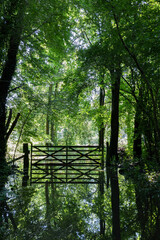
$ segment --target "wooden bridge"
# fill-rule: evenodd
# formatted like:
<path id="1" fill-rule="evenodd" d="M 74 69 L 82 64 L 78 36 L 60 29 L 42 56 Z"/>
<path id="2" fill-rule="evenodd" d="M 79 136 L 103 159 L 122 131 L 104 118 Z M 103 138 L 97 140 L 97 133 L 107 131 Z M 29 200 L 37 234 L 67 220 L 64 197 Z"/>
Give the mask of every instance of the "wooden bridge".
<path id="1" fill-rule="evenodd" d="M 30 179 L 30 184 L 37 183 L 46 183 L 44 182 L 53 183 L 90 183 L 94 184 L 100 182 L 100 173 L 102 170 L 102 149 L 99 148 L 99 146 L 37 146 L 31 145 L 31 156 Z"/>

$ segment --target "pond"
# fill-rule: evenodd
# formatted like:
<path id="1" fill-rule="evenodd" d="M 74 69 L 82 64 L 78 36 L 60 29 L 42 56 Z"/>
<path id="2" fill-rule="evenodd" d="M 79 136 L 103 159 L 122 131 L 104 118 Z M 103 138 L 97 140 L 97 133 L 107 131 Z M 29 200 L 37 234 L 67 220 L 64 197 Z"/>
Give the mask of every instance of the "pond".
<path id="1" fill-rule="evenodd" d="M 68 239 L 77 240 L 75 239 L 89 240 L 112 239 L 112 205 L 111 188 L 104 184 L 104 196 L 102 197 L 99 193 L 99 188 L 98 184 L 57 184 L 55 183 L 51 184 L 47 183 L 23 186 L 23 171 L 20 163 L 20 167 L 17 167 L 12 170 L 12 174 L 8 176 L 8 180 L 0 194 L 1 208 L 1 218 L 0 239 L 11 240 L 70 240 Z M 159 207 L 158 209 L 159 203 L 156 204 L 157 199 L 145 198 L 149 194 L 145 191 L 150 191 L 150 189 L 141 189 L 141 191 L 147 195 L 143 195 L 143 199 L 137 196 L 138 192 L 137 187 L 132 181 L 119 174 L 120 198 L 120 215 L 121 237 L 122 240 L 142 239 L 143 234 L 142 231 L 147 231 L 141 224 L 143 223 L 139 221 L 139 209 L 143 209 L 141 216 L 148 227 L 148 231 L 146 234 L 152 238 L 147 238 L 145 239 L 155 240 L 160 238 L 154 238 L 156 230 L 156 223 L 158 226 Z M 100 223 L 103 218 L 105 225 L 105 233 L 101 235 L 100 232 Z M 152 200 L 152 212 L 150 212 L 150 206 Z M 154 197 L 158 197 L 155 192 Z M 145 209 L 147 205 L 149 209 Z"/>

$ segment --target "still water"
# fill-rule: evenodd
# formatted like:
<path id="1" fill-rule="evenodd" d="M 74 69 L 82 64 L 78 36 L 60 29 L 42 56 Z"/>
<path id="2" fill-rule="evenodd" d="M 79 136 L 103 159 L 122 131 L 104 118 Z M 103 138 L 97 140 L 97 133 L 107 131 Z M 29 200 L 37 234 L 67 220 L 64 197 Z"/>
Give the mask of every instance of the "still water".
<path id="1" fill-rule="evenodd" d="M 13 171 L 0 194 L 0 206 L 1 210 L 0 231 L 0 239 L 11 240 L 77 240 L 75 239 L 89 240 L 112 239 L 112 215 L 111 190 L 105 186 L 104 200 L 101 199 L 98 193 L 99 189 L 97 184 L 35 184 L 22 187 L 22 172 L 20 168 Z M 141 225 L 138 221 L 137 198 L 134 184 L 120 175 L 119 177 L 120 193 L 120 208 L 121 234 L 122 240 L 128 240 L 141 239 L 142 231 Z M 146 211 L 147 215 L 145 220 L 150 228 L 148 235 L 152 232 L 158 223 L 159 209 L 154 204 L 152 207 L 152 214 L 148 211 Z M 100 235 L 100 218 L 105 219 L 105 236 Z M 147 240 L 158 240 L 158 238 L 148 237 Z M 146 210 L 145 205 L 140 208 Z"/>

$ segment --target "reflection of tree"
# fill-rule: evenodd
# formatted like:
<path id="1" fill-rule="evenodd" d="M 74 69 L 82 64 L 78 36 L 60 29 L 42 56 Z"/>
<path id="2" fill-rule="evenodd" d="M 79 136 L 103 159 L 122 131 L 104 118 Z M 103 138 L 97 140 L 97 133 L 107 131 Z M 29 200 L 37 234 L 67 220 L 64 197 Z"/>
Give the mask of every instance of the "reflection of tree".
<path id="1" fill-rule="evenodd" d="M 0 233 L 1 239 L 5 239 L 8 227 L 9 227 L 9 224 L 11 224 L 14 231 L 18 230 L 17 229 L 17 225 L 11 209 L 10 208 L 7 202 L 7 198 L 6 194 L 7 190 L 5 188 L 5 184 L 7 181 L 7 176 L 9 172 L 8 171 L 9 168 L 3 169 L 3 170 L 7 170 L 5 172 L 6 174 L 0 174 L 0 228 Z M 1 168 L 1 172 L 0 173 L 2 172 L 2 169 Z"/>
<path id="2" fill-rule="evenodd" d="M 1 231 L 3 230 L 3 235 L 5 239 L 16 239 L 20 240 L 27 239 L 44 239 L 52 239 L 54 235 L 56 239 L 79 239 L 77 233 L 78 231 L 81 235 L 85 227 L 85 220 L 84 222 L 85 211 L 80 210 L 79 197 L 80 199 L 79 193 L 76 199 L 74 192 L 75 188 L 70 190 L 69 189 L 66 191 L 65 187 L 61 187 L 56 190 L 53 198 L 53 190 L 51 185 L 47 184 L 45 185 L 49 185 L 44 190 L 44 186 L 30 187 L 15 189 L 13 195 L 10 200 L 4 199 L 3 204 L 1 203 L 1 210 L 2 218 L 4 223 L 5 229 L 1 227 Z"/>
<path id="3" fill-rule="evenodd" d="M 82 226 L 83 228 L 84 222 L 82 212 L 80 209 L 79 203 L 71 191 L 67 196 L 65 192 L 65 187 L 60 190 L 53 188 L 53 186 L 47 183 L 46 182 L 45 188 L 46 210 L 45 218 L 47 227 L 44 232 L 41 239 L 50 239 L 53 235 L 55 240 L 58 239 L 58 240 L 63 239 L 79 239 L 78 235 L 77 233 L 82 231 Z"/>
<path id="4" fill-rule="evenodd" d="M 26 231 L 27 228 L 33 229 L 31 227 L 31 222 L 30 222 L 32 218 L 29 220 L 30 217 L 29 210 L 31 203 L 32 197 L 34 192 L 33 188 L 23 188 L 17 189 L 16 185 L 12 188 L 1 191 L 1 195 L 2 195 L 0 203 L 0 210 L 1 215 L 0 222 L 1 227 L 0 230 L 1 235 L 3 238 L 1 239 L 17 239 L 16 236 L 18 236 L 18 239 L 30 239 L 30 231 Z M 10 198 L 5 196 L 9 194 Z"/>
<path id="5" fill-rule="evenodd" d="M 14 233 L 17 229 L 17 225 L 12 212 L 9 207 L 6 200 L 7 199 L 5 195 L 4 197 L 3 194 L 0 198 L 0 227 L 1 225 L 0 232 L 0 236 L 3 238 L 1 239 L 5 238 L 6 232 L 7 228 L 8 230 L 9 225 L 9 221 L 10 221 L 14 231 Z M 1 192 L 2 194 L 2 191 Z"/>
<path id="6" fill-rule="evenodd" d="M 138 227 L 140 228 L 141 235 L 141 239 L 149 240 L 152 239 L 156 239 L 156 240 L 160 239 L 159 232 L 158 234 L 160 227 L 160 213 L 159 192 L 159 182 L 152 184 L 154 183 L 150 180 L 149 180 L 145 172 L 146 171 L 141 172 L 141 167 L 137 166 L 135 166 L 130 173 L 126 172 L 126 176 L 131 180 L 134 185 L 135 191 L 135 200 L 137 212 Z"/>

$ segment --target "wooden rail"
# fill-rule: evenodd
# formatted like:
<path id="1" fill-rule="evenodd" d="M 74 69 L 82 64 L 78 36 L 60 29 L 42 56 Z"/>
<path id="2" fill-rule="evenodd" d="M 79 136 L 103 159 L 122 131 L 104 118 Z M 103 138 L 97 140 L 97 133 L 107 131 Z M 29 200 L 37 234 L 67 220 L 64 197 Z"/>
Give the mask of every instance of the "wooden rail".
<path id="1" fill-rule="evenodd" d="M 23 158 L 24 158 L 24 154 L 20 156 L 16 158 L 15 158 L 12 160 L 6 163 L 10 164 L 13 163 L 14 163 L 19 160 Z"/>

